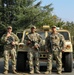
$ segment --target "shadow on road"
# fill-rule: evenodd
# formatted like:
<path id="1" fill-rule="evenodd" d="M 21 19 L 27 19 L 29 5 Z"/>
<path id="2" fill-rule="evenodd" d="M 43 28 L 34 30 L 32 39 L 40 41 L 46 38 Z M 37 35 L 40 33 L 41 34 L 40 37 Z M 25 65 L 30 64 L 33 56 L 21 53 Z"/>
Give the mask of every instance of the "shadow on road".
<path id="1" fill-rule="evenodd" d="M 4 65 L 3 58 L 0 58 L 0 73 L 3 73 L 3 69 Z"/>
<path id="2" fill-rule="evenodd" d="M 3 73 L 4 71 L 4 59 L 2 58 L 0 58 L 0 73 Z M 10 73 L 12 68 L 11 65 L 11 61 L 9 61 L 9 73 Z"/>
<path id="3" fill-rule="evenodd" d="M 4 70 L 4 62 L 3 58 L 0 58 L 0 74 L 2 74 Z M 9 72 L 10 74 L 12 70 L 10 69 L 12 69 L 11 65 L 11 61 L 9 61 Z M 46 67 L 41 67 L 40 70 L 45 72 L 46 71 Z M 54 72 L 56 72 L 55 67 L 53 71 Z M 73 63 L 73 69 L 74 67 L 74 61 Z"/>

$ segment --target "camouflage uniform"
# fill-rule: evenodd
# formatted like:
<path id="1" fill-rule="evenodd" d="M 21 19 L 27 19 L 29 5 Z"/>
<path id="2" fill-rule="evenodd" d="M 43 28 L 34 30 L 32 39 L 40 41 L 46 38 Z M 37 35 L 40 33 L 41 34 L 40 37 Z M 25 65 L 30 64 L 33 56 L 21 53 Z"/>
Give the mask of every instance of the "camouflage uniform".
<path id="1" fill-rule="evenodd" d="M 62 50 L 64 49 L 64 45 L 65 43 L 63 35 L 61 35 L 61 34 L 57 32 L 58 33 L 51 33 L 46 39 L 46 47 L 48 50 L 48 58 L 47 69 L 47 73 L 48 71 L 51 72 L 52 68 L 52 58 L 54 57 L 56 61 L 57 65 L 57 69 L 59 73 L 60 72 L 61 74 L 62 68 L 62 60 L 61 62 L 62 54 Z"/>
<path id="2" fill-rule="evenodd" d="M 16 70 L 16 46 L 14 44 L 14 46 L 10 44 L 7 44 L 8 38 L 5 36 L 8 34 L 4 34 L 1 39 L 2 43 L 3 41 L 4 47 L 4 68 L 5 70 L 9 70 L 9 67 L 8 62 L 11 55 L 12 65 L 12 69 L 15 70 Z M 18 45 L 19 40 L 17 36 L 13 33 L 11 32 L 10 36 L 12 37 L 10 39 L 14 38 L 13 39 L 16 45 L 17 43 Z"/>
<path id="3" fill-rule="evenodd" d="M 36 48 L 32 48 L 33 46 L 33 44 L 29 44 L 28 47 L 28 57 L 29 63 L 30 71 L 34 71 L 34 68 L 33 59 L 35 56 L 35 71 L 38 72 L 39 70 L 39 55 L 38 50 L 34 49 Z M 41 42 L 41 37 L 38 33 L 34 32 L 35 33 L 30 32 L 26 37 L 27 42 L 30 38 L 30 40 L 35 42 L 35 43 L 39 45 L 40 40 Z"/>

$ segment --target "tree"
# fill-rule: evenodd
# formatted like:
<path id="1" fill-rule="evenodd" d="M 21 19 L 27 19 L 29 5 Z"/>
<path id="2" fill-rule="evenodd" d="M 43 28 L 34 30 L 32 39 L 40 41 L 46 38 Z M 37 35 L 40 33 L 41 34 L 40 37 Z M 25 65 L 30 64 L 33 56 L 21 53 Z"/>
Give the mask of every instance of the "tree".
<path id="1" fill-rule="evenodd" d="M 71 35 L 74 36 L 74 22 L 71 22 L 67 21 L 65 27 L 64 28 L 70 31 Z"/>
<path id="2" fill-rule="evenodd" d="M 50 4 L 46 6 L 40 6 L 41 2 L 41 1 L 36 4 L 32 4 L 37 0 L 18 0 L 20 1 L 16 0 L 15 10 L 14 8 L 15 12 L 14 10 L 15 14 L 14 12 L 15 18 L 12 22 L 12 24 L 15 28 L 15 29 L 19 30 L 17 29 L 22 28 L 23 29 L 24 27 L 24 29 L 28 27 L 28 26 L 32 24 L 38 26 L 38 27 L 45 24 L 45 23 L 44 24 L 45 19 L 49 19 L 51 15 L 51 13 L 53 9 L 51 6 L 53 4 Z M 47 25 L 48 23 L 49 22 L 46 23 Z M 21 27 L 21 25 L 22 25 L 22 26 Z"/>
<path id="3" fill-rule="evenodd" d="M 37 0 L 2 0 L 2 5 L 0 9 L 1 9 L 1 24 L 4 25 L 5 29 L 8 25 L 11 25 L 13 27 L 13 31 L 15 32 L 20 29 L 20 30 L 23 29 L 27 28 L 28 27 L 33 24 L 34 25 L 38 26 L 36 27 L 41 27 L 41 26 L 46 24 L 47 25 L 53 26 L 52 25 L 62 26 L 64 23 L 65 22 L 61 21 L 60 20 L 56 15 L 52 15 L 53 7 L 52 8 L 52 3 L 45 6 L 41 6 L 41 1 L 40 1 L 37 3 L 35 4 L 34 2 Z"/>

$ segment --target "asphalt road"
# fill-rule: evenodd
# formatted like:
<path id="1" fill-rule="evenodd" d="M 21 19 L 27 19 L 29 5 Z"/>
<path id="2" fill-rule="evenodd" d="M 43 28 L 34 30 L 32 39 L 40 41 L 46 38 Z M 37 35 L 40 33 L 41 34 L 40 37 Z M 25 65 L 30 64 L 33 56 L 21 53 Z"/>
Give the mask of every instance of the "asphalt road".
<path id="1" fill-rule="evenodd" d="M 0 75 L 4 75 L 3 73 L 4 69 L 3 71 L 4 64 L 3 60 L 4 62 L 3 58 L 0 58 Z M 19 71 L 17 75 L 37 75 L 39 74 L 30 74 L 27 72 L 25 72 L 21 73 Z M 73 70 L 71 73 L 65 72 L 63 70 L 62 75 L 74 75 L 74 68 L 73 69 Z M 17 74 L 12 74 L 11 65 L 11 61 L 8 62 L 10 62 L 9 65 L 10 70 L 9 68 L 9 73 L 6 75 L 15 75 Z M 57 74 L 55 69 L 53 69 L 52 74 L 53 75 L 59 75 Z M 45 75 L 44 72 L 46 71 L 41 71 L 41 74 L 40 75 Z M 74 66 L 74 62 L 73 64 L 73 68 Z M 47 75 L 49 75 L 48 73 Z M 21 65 L 20 64 L 20 66 L 21 66 Z"/>

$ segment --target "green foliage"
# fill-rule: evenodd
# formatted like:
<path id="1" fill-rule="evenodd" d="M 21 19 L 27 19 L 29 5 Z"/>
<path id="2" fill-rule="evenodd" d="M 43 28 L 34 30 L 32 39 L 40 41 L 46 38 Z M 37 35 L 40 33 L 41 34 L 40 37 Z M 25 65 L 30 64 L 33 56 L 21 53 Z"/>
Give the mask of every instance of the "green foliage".
<path id="1" fill-rule="evenodd" d="M 73 28 L 74 24 L 72 21 L 72 23 L 68 22 L 66 23 L 62 21 L 62 20 L 57 17 L 57 15 L 52 15 L 52 12 L 54 8 L 52 7 L 52 3 L 49 4 L 45 6 L 41 6 L 41 1 L 40 1 L 37 3 L 34 2 L 37 0 L 0 0 L 0 39 L 1 37 L 6 31 L 7 26 L 10 25 L 13 27 L 13 31 L 15 32 L 23 30 L 31 25 L 34 25 L 40 28 L 41 27 L 44 25 L 49 25 L 51 27 L 52 25 L 56 25 L 57 26 L 62 27 L 62 26 L 70 31 L 73 36 L 74 34 L 74 26 Z M 63 25 L 66 24 L 65 26 Z"/>
<path id="2" fill-rule="evenodd" d="M 52 3 L 45 6 L 41 6 L 41 1 L 40 1 L 37 3 L 34 2 L 37 0 L 7 0 L 6 1 L 7 2 L 4 2 L 6 0 L 3 0 L 1 0 L 2 2 L 0 2 L 1 3 L 0 6 L 0 23 L 1 21 L 0 25 L 1 23 L 0 30 L 2 28 L 3 30 L 9 25 L 11 25 L 13 27 L 13 31 L 15 32 L 19 30 L 22 30 L 30 26 L 31 25 L 35 25 L 40 28 L 42 25 L 48 25 L 52 26 L 53 25 L 62 26 L 63 22 L 59 20 L 59 19 L 56 15 L 52 15 L 53 7 L 52 8 Z M 5 3 L 7 5 L 5 5 L 3 4 Z M 1 27 L 2 25 L 3 27 Z"/>
<path id="3" fill-rule="evenodd" d="M 63 27 L 65 29 L 69 30 L 72 36 L 74 36 L 74 22 L 71 22 L 67 21 Z"/>

